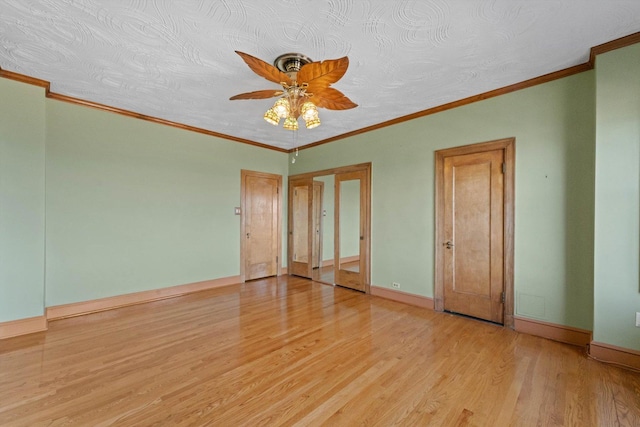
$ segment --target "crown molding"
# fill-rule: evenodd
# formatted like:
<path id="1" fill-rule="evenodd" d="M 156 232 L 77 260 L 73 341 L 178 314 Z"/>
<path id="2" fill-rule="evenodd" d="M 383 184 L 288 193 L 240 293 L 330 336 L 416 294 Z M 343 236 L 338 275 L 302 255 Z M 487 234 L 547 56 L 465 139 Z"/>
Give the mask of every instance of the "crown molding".
<path id="1" fill-rule="evenodd" d="M 33 85 L 45 88 L 45 93 L 48 94 L 50 90 L 50 82 L 21 74 L 14 72 L 8 71 L 0 68 L 0 77 Z"/>
<path id="2" fill-rule="evenodd" d="M 21 74 L 5 70 L 0 67 L 0 77 L 45 88 L 45 95 L 47 98 L 92 108 L 134 118 L 206 135 L 220 138 L 280 152 L 287 153 L 289 150 L 253 141 L 200 128 L 147 115 L 107 105 L 57 93 L 50 91 L 50 82 Z"/>
<path id="3" fill-rule="evenodd" d="M 47 96 L 48 98 L 110 112 L 163 125 L 220 138 L 259 147 L 281 152 L 286 153 L 288 150 L 249 140 L 232 136 L 184 124 L 142 114 L 127 110 L 114 107 L 107 105 L 94 102 L 52 92 L 48 92 Z"/>
<path id="4" fill-rule="evenodd" d="M 640 42 L 640 31 L 626 36 L 621 38 L 620 38 L 592 47 L 590 53 L 590 58 L 588 63 L 590 64 L 592 68 L 595 66 L 596 56 L 601 54 L 621 48 L 629 46 Z"/>
<path id="5" fill-rule="evenodd" d="M 372 131 L 422 117 L 470 104 L 476 102 L 524 89 L 587 71 L 592 70 L 595 65 L 595 60 L 596 56 L 607 52 L 632 45 L 640 42 L 640 32 L 638 32 L 591 48 L 589 60 L 584 63 L 507 86 L 459 100 L 407 115 L 374 125 L 319 141 L 300 147 L 299 150 L 303 150 Z M 296 149 L 289 149 L 289 154 Z"/>
<path id="6" fill-rule="evenodd" d="M 584 63 L 537 77 L 518 83 L 493 90 L 407 115 L 360 129 L 315 142 L 298 148 L 302 150 L 315 147 L 404 122 L 502 95 L 559 79 L 590 70 L 594 68 L 597 55 L 632 45 L 640 42 L 640 31 L 596 46 L 591 48 L 589 60 Z M 22 82 L 45 88 L 45 96 L 49 98 L 93 108 L 135 118 L 190 131 L 284 153 L 293 153 L 296 149 L 285 149 L 196 127 L 138 113 L 65 95 L 55 93 L 50 91 L 50 82 L 32 77 L 9 71 L 0 68 L 0 77 Z"/>
<path id="7" fill-rule="evenodd" d="M 555 80 L 593 69 L 586 63 L 575 66 L 554 72 L 511 85 L 441 105 L 400 117 L 374 125 L 326 139 L 300 147 L 299 150 L 303 150 L 357 135 L 365 133 L 433 114 L 467 105 L 476 102 L 495 97 Z M 289 149 L 290 154 L 295 149 Z"/>

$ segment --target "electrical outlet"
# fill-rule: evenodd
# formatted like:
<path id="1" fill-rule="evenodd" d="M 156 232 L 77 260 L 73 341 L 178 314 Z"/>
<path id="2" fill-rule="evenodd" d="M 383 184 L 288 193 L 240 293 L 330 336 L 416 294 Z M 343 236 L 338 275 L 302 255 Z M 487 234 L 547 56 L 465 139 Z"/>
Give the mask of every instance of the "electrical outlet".
<path id="1" fill-rule="evenodd" d="M 398 289 L 400 288 L 400 284 L 396 282 L 392 282 L 392 287 Z"/>
<path id="2" fill-rule="evenodd" d="M 636 320 L 635 325 L 636 327 L 640 327 L 640 312 L 636 312 Z"/>

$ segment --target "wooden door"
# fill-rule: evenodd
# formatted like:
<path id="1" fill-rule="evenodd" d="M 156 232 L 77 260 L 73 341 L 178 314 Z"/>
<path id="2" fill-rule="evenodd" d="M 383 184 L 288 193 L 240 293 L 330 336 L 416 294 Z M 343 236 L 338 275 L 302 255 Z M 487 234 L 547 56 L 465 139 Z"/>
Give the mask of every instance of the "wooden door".
<path id="1" fill-rule="evenodd" d="M 504 153 L 502 149 L 448 157 L 444 159 L 444 263 L 444 310 L 459 313 L 503 324 L 504 272 L 504 182 L 503 175 Z"/>
<path id="2" fill-rule="evenodd" d="M 490 320 L 512 328 L 514 324 L 514 228 L 515 184 L 515 137 L 435 151 L 435 204 L 436 224 L 434 245 L 435 259 L 434 307 L 438 311 L 447 310 Z"/>
<path id="3" fill-rule="evenodd" d="M 277 175 L 242 170 L 242 242 L 241 248 L 242 256 L 242 266 L 241 277 L 245 280 L 250 280 L 277 275 L 279 271 L 279 260 L 281 235 L 280 230 L 280 191 L 282 180 L 281 176 Z"/>
<path id="4" fill-rule="evenodd" d="M 365 273 L 366 269 L 365 256 L 368 246 L 367 241 L 366 222 L 368 206 L 367 202 L 368 184 L 365 170 L 356 172 L 340 173 L 335 175 L 335 225 L 334 229 L 335 235 L 334 243 L 335 247 L 334 270 L 335 284 L 361 291 L 366 291 L 366 280 Z"/>

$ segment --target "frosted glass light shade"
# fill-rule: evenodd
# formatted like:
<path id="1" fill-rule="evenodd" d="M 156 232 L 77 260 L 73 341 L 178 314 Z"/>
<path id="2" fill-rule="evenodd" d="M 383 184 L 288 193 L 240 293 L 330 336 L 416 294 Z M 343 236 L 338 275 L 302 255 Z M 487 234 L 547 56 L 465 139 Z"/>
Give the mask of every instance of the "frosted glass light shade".
<path id="1" fill-rule="evenodd" d="M 297 120 L 293 117 L 292 118 L 291 116 L 286 118 L 284 123 L 283 127 L 288 130 L 298 130 L 298 124 Z"/>
<path id="2" fill-rule="evenodd" d="M 317 116 L 316 118 L 307 120 L 305 121 L 305 125 L 307 129 L 312 129 L 319 126 L 321 123 L 319 118 Z"/>
<path id="3" fill-rule="evenodd" d="M 289 116 L 290 109 L 290 105 L 289 101 L 285 98 L 280 98 L 273 104 L 275 105 L 271 108 L 275 111 L 279 118 L 285 118 Z"/>
<path id="4" fill-rule="evenodd" d="M 264 117 L 265 121 L 273 125 L 278 125 L 280 120 L 280 118 L 277 113 L 272 109 L 274 108 L 271 108 L 265 112 Z"/>
<path id="5" fill-rule="evenodd" d="M 318 111 L 316 106 L 311 102 L 307 100 L 302 106 L 300 111 L 303 118 L 306 121 L 317 119 L 318 115 Z"/>

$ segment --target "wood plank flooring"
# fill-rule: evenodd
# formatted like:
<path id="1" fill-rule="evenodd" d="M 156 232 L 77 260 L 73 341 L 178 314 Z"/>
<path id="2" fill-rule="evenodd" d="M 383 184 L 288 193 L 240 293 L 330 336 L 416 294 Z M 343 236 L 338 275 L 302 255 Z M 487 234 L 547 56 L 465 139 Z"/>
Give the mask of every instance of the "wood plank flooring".
<path id="1" fill-rule="evenodd" d="M 319 425 L 342 426 L 640 426 L 640 374 L 588 359 L 582 349 L 523 334 L 491 324 L 410 306 L 298 278 L 284 276 L 221 288 L 177 298 L 53 322 L 47 332 L 0 341 L 0 426 L 165 426 L 240 426 Z"/>

